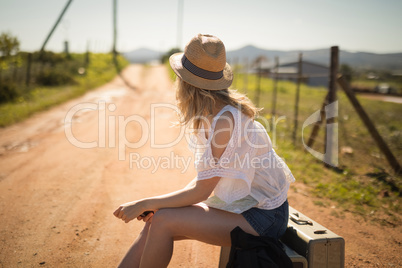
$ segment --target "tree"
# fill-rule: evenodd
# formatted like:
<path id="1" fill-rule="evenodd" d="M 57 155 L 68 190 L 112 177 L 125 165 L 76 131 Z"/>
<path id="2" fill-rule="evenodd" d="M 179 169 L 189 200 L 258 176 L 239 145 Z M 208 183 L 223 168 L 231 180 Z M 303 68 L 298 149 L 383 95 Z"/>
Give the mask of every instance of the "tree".
<path id="1" fill-rule="evenodd" d="M 349 83 L 352 81 L 353 71 L 353 70 L 349 65 L 345 64 L 341 64 L 340 68 L 340 72 L 343 76 L 345 80 Z"/>
<path id="2" fill-rule="evenodd" d="M 182 51 L 178 48 L 172 48 L 161 57 L 161 62 L 163 62 L 163 63 L 169 60 L 170 56 L 176 53 L 181 52 Z"/>
<path id="3" fill-rule="evenodd" d="M 20 43 L 17 37 L 11 36 L 11 34 L 7 33 L 2 33 L 0 36 L 0 56 L 3 57 L 8 57 L 15 54 L 19 52 L 19 47 Z"/>

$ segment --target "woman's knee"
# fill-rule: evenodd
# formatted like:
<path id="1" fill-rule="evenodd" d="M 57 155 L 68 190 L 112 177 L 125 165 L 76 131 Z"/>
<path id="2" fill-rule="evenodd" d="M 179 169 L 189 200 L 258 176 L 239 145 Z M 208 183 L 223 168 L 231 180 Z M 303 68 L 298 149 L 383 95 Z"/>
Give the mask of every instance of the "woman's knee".
<path id="1" fill-rule="evenodd" d="M 165 232 L 174 230 L 173 226 L 174 228 L 175 224 L 177 228 L 177 226 L 175 222 L 175 209 L 173 208 L 166 208 L 156 211 L 152 218 L 152 220 L 151 229 L 155 230 L 162 230 Z"/>

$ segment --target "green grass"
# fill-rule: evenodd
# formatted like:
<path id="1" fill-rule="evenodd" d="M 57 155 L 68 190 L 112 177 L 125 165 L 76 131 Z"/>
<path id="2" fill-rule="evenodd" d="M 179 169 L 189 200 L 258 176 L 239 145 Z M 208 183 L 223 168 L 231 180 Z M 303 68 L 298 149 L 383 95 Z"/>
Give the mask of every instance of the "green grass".
<path id="1" fill-rule="evenodd" d="M 325 168 L 322 162 L 304 150 L 301 133 L 304 121 L 312 114 L 320 108 L 327 92 L 325 88 L 316 88 L 302 85 L 300 89 L 300 98 L 298 118 L 297 141 L 295 146 L 292 141 L 292 134 L 294 127 L 294 113 L 296 85 L 288 81 L 279 81 L 276 108 L 276 119 L 280 116 L 284 118 L 276 126 L 276 131 L 273 131 L 272 123 L 267 129 L 279 155 L 284 158 L 297 180 L 309 186 L 313 195 L 324 200 L 335 202 L 337 206 L 371 219 L 381 219 L 396 225 L 399 220 L 400 200 L 400 190 L 402 186 L 402 177 L 396 175 L 377 146 L 347 98 L 339 87 L 338 93 L 339 107 L 338 123 L 339 150 L 348 147 L 353 149 L 353 154 L 340 154 L 338 169 Z M 402 122 L 400 118 L 402 111 L 402 105 L 359 98 L 360 102 L 397 159 L 402 159 Z M 261 83 L 260 107 L 264 107 L 262 115 L 271 123 L 273 80 L 266 78 L 262 78 Z M 234 84 L 239 89 L 247 94 L 251 100 L 255 101 L 257 78 L 253 75 L 248 75 L 248 85 L 243 84 L 244 76 L 238 73 Z M 324 153 L 324 128 L 322 127 L 313 147 L 316 151 Z M 304 128 L 304 138 L 306 143 L 311 132 L 312 126 Z M 326 201 L 316 201 L 321 207 Z"/>
<path id="2" fill-rule="evenodd" d="M 170 65 L 169 61 L 167 61 L 163 63 L 165 64 L 165 65 L 168 70 L 168 73 L 171 80 L 174 81 L 176 80 L 176 75 L 173 70 L 170 66 Z"/>
<path id="3" fill-rule="evenodd" d="M 358 169 L 354 170 L 353 166 L 339 170 L 324 167 L 322 162 L 300 148 L 294 146 L 292 142 L 284 140 L 280 140 L 276 146 L 276 150 L 289 166 L 297 181 L 307 185 L 310 193 L 319 199 L 315 201 L 316 205 L 324 207 L 328 207 L 328 200 L 334 203 L 338 207 L 344 210 L 351 211 L 367 219 L 376 220 L 382 220 L 386 219 L 386 222 L 395 225 L 399 222 L 400 201 L 401 201 L 399 192 L 393 190 L 389 184 L 374 177 L 369 177 L 366 172 L 359 173 Z M 400 177 L 388 174 L 385 175 L 389 178 L 400 181 Z M 371 168 L 369 164 L 366 164 L 367 171 Z M 297 192 L 297 188 L 294 187 L 293 191 Z M 273 133 L 269 133 L 271 137 Z"/>
<path id="4" fill-rule="evenodd" d="M 81 76 L 77 75 L 74 79 L 78 82 L 74 85 L 51 87 L 35 87 L 12 102 L 5 103 L 0 105 L 0 127 L 4 127 L 20 121 L 28 117 L 34 113 L 45 110 L 53 106 L 64 102 L 70 99 L 80 96 L 89 90 L 93 89 L 113 79 L 116 75 L 116 71 L 112 62 L 112 58 L 110 54 L 92 54 L 90 63 L 86 70 L 85 75 Z M 119 57 L 119 62 L 124 67 L 129 63 L 124 59 Z"/>
<path id="5" fill-rule="evenodd" d="M 327 93 L 326 88 L 301 85 L 297 134 L 297 143 L 293 145 L 292 136 L 294 124 L 294 109 L 296 85 L 288 81 L 279 81 L 277 86 L 276 119 L 282 118 L 273 129 L 273 124 L 266 125 L 268 133 L 278 154 L 285 160 L 298 182 L 305 184 L 316 199 L 314 203 L 321 207 L 328 207 L 331 203 L 345 211 L 349 211 L 361 216 L 365 219 L 395 226 L 401 223 L 400 212 L 402 177 L 395 174 L 378 148 L 344 93 L 338 88 L 338 97 L 339 103 L 337 119 L 338 123 L 339 149 L 350 147 L 354 151 L 350 154 L 339 154 L 339 168 L 326 168 L 323 163 L 305 150 L 302 143 L 301 135 L 303 122 L 312 114 L 320 109 Z M 369 100 L 358 97 L 362 105 L 384 139 L 391 149 L 397 159 L 402 159 L 402 121 L 399 117 L 402 113 L 402 105 L 398 104 Z M 261 78 L 261 94 L 259 100 L 259 106 L 264 108 L 259 120 L 268 123 L 272 122 L 272 110 L 273 80 L 266 78 Z M 232 87 L 246 94 L 252 101 L 256 102 L 257 76 L 248 74 L 246 84 L 243 74 L 236 74 Z M 322 126 L 312 149 L 324 153 L 324 132 Z M 313 127 L 309 126 L 304 131 L 304 138 L 306 143 Z M 167 65 L 173 81 L 175 76 L 168 63 Z M 343 212 L 334 212 L 334 216 L 341 217 Z M 297 186 L 291 186 L 291 191 L 298 192 Z"/>
<path id="6" fill-rule="evenodd" d="M 381 80 L 373 80 L 362 78 L 357 78 L 359 79 L 354 79 L 351 84 L 351 86 L 356 88 L 371 89 L 373 92 L 375 87 L 383 83 L 387 84 L 395 90 L 398 94 L 402 94 L 402 82 L 393 80 L 395 81 Z"/>

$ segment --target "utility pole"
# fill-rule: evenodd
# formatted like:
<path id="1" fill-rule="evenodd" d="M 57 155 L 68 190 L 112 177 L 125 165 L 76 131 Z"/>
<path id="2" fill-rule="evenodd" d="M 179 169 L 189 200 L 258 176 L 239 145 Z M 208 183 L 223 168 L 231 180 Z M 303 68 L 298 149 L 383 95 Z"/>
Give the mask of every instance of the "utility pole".
<path id="1" fill-rule="evenodd" d="M 113 0 L 113 46 L 112 51 L 114 59 L 116 58 L 117 52 L 116 48 L 117 30 L 117 0 Z"/>
<path id="2" fill-rule="evenodd" d="M 57 27 L 58 25 L 65 13 L 72 1 L 73 0 L 69 0 L 59 16 L 55 24 L 48 35 L 43 44 L 40 51 L 40 57 L 42 57 L 45 47 L 47 43 L 52 35 L 54 31 Z"/>
<path id="3" fill-rule="evenodd" d="M 180 49 L 181 49 L 182 37 L 182 33 L 183 15 L 183 0 L 178 0 L 178 10 L 177 27 L 177 48 Z"/>

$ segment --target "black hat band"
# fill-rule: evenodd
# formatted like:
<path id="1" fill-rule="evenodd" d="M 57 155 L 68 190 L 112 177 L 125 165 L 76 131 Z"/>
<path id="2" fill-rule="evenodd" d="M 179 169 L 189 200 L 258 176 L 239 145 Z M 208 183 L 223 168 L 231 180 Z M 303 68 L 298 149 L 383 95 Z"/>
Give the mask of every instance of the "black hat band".
<path id="1" fill-rule="evenodd" d="M 223 70 L 218 72 L 214 72 L 203 69 L 198 67 L 189 61 L 183 53 L 182 62 L 182 64 L 188 71 L 197 76 L 205 79 L 212 80 L 218 80 L 222 78 L 223 76 Z"/>

